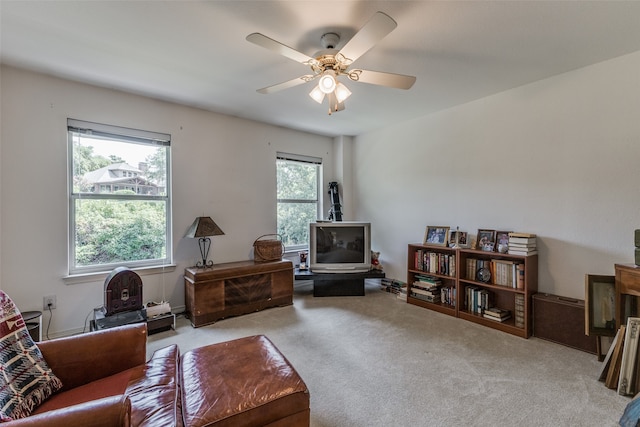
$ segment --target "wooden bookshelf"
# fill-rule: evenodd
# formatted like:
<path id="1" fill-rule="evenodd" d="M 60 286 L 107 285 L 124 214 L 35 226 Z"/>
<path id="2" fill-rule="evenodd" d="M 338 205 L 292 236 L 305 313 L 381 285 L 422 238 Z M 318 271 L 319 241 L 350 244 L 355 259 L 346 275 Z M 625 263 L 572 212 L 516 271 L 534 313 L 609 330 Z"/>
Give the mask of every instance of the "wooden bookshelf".
<path id="1" fill-rule="evenodd" d="M 459 273 L 458 278 L 458 317 L 467 320 L 522 337 L 527 338 L 532 335 L 532 295 L 537 292 L 538 259 L 536 255 L 524 256 L 503 254 L 469 249 L 458 249 L 458 256 Z M 507 265 L 515 265 L 517 270 L 517 264 L 522 265 L 524 270 L 519 287 L 517 276 L 512 281 L 497 281 L 497 272 L 489 267 L 491 276 L 488 282 L 482 282 L 477 277 L 468 277 L 467 270 L 468 260 L 480 260 L 488 262 L 490 266 L 502 262 Z M 502 322 L 488 319 L 479 314 L 468 312 L 468 300 L 465 305 L 466 288 L 473 287 L 488 291 L 490 296 L 491 306 L 497 307 L 511 311 L 511 318 Z M 517 321 L 517 311 L 516 302 L 517 298 L 521 300 L 521 321 Z"/>
<path id="2" fill-rule="evenodd" d="M 456 265 L 457 257 L 456 250 L 448 247 L 417 244 L 410 244 L 408 248 L 407 279 L 407 303 L 423 307 L 453 316 L 457 316 L 457 309 L 456 305 L 457 301 Z M 430 302 L 419 298 L 415 293 L 415 288 L 414 283 L 423 275 L 434 277 L 442 282 L 442 287 L 450 289 L 451 295 L 451 303 L 442 300 L 435 302 Z"/>
<path id="3" fill-rule="evenodd" d="M 538 288 L 538 260 L 537 255 L 524 256 L 504 254 L 463 248 L 459 249 L 419 244 L 409 244 L 407 266 L 408 303 L 454 316 L 524 338 L 530 337 L 533 331 L 532 322 L 532 295 L 536 293 Z M 441 280 L 443 287 L 451 288 L 455 298 L 454 303 L 429 302 L 412 295 L 412 287 L 417 277 L 423 274 L 428 274 Z M 470 299 L 469 288 L 474 288 L 478 294 L 483 294 L 484 298 L 488 298 L 488 306 L 511 311 L 511 318 L 501 322 L 484 317 L 480 308 L 474 312 Z M 424 271 L 425 266 L 417 260 L 426 253 L 435 254 L 441 258 L 448 260 L 450 266 L 453 258 L 454 271 Z M 478 269 L 471 266 L 485 266 L 491 275 L 488 281 L 482 281 L 477 274 Z M 476 264 L 469 264 L 470 260 L 476 260 Z M 518 273 L 518 264 L 522 271 Z"/>

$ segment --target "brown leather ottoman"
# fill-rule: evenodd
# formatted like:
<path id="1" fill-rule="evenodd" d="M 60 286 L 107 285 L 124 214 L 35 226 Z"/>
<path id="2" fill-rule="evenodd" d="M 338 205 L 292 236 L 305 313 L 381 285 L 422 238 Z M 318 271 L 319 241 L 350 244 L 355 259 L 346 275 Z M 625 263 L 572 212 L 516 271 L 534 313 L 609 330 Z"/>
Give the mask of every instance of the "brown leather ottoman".
<path id="1" fill-rule="evenodd" d="M 293 367 L 268 338 L 258 335 L 197 348 L 186 353 L 182 357 L 181 369 L 182 379 L 182 410 L 185 427 L 224 426 L 309 426 L 310 415 L 309 404 L 309 393 L 305 384 Z"/>

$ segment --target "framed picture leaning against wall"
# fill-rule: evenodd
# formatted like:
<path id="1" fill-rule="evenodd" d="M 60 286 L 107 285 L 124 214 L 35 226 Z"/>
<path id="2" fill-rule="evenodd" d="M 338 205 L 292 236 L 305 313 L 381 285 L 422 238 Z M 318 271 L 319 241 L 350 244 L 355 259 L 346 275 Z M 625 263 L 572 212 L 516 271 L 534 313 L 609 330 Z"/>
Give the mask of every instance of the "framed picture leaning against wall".
<path id="1" fill-rule="evenodd" d="M 614 336 L 617 330 L 615 323 L 615 276 L 585 274 L 585 334 L 599 336 Z"/>

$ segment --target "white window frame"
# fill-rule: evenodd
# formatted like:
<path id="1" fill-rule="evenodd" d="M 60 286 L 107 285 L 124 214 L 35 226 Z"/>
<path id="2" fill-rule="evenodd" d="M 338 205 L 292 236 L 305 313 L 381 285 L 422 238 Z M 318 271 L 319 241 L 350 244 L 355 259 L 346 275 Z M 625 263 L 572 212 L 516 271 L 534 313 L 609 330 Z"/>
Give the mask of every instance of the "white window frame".
<path id="1" fill-rule="evenodd" d="M 310 156 L 287 153 L 277 152 L 276 159 L 276 168 L 277 166 L 277 161 L 280 160 L 295 162 L 300 163 L 312 164 L 317 166 L 316 183 L 316 200 L 306 199 L 302 200 L 298 199 L 276 199 L 276 206 L 280 203 L 312 203 L 316 204 L 316 218 L 321 218 L 322 216 L 323 205 L 322 200 L 322 177 L 323 167 L 322 158 Z M 305 244 L 293 245 L 285 246 L 285 252 L 294 252 L 308 249 L 308 242 Z M 277 223 L 279 222 L 277 218 Z"/>
<path id="2" fill-rule="evenodd" d="M 69 221 L 68 262 L 69 276 L 107 272 L 119 266 L 125 265 L 129 268 L 164 267 L 172 264 L 172 256 L 173 252 L 172 239 L 171 143 L 171 135 L 167 134 L 128 128 L 90 122 L 68 118 L 67 123 L 68 145 L 68 184 L 69 206 Z M 165 212 L 165 218 L 166 254 L 164 258 L 158 259 L 109 263 L 87 266 L 75 266 L 75 246 L 76 238 L 75 211 L 76 201 L 81 199 L 88 200 L 118 200 L 163 201 L 166 207 Z M 75 193 L 73 183 L 74 174 L 73 141 L 72 135 L 77 133 L 94 136 L 98 138 L 113 139 L 123 142 L 166 147 L 166 184 L 165 195 L 144 195 L 132 194 L 120 195 L 109 193 Z"/>

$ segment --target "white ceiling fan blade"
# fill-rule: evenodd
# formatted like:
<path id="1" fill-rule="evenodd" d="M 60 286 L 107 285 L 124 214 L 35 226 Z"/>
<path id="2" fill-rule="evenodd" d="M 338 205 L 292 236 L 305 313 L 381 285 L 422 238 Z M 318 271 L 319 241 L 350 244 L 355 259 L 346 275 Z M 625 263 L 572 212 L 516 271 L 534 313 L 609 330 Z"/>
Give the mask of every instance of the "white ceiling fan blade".
<path id="1" fill-rule="evenodd" d="M 260 33 L 252 33 L 246 37 L 246 40 L 267 49 L 300 63 L 309 64 L 317 62 L 315 59 L 266 36 Z"/>
<path id="2" fill-rule="evenodd" d="M 304 75 L 288 81 L 274 85 L 263 88 L 257 90 L 257 92 L 264 94 L 268 94 L 293 87 L 310 81 L 315 79 L 318 75 Z"/>
<path id="3" fill-rule="evenodd" d="M 416 80 L 416 77 L 412 76 L 391 73 L 371 71 L 369 70 L 350 70 L 347 74 L 351 80 L 365 83 L 378 85 L 401 89 L 408 89 L 412 87 Z"/>
<path id="4" fill-rule="evenodd" d="M 336 56 L 342 55 L 346 59 L 347 65 L 357 60 L 362 55 L 370 49 L 392 31 L 398 24 L 390 17 L 382 12 L 377 12 L 373 16 L 347 43 Z"/>

